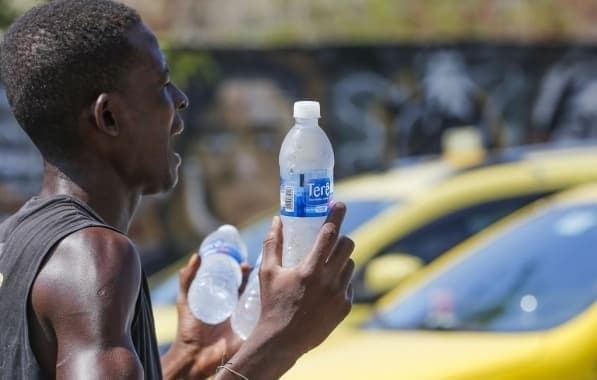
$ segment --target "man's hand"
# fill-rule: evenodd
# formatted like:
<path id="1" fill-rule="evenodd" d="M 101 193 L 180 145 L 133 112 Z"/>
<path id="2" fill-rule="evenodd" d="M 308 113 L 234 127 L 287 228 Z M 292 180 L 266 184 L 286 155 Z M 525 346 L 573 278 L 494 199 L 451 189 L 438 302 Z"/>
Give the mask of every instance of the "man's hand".
<path id="1" fill-rule="evenodd" d="M 198 379 L 203 379 L 212 375 L 215 371 L 217 366 L 225 362 L 237 352 L 243 341 L 232 330 L 229 319 L 217 325 L 205 324 L 193 316 L 188 305 L 188 291 L 200 265 L 201 260 L 199 256 L 194 254 L 185 267 L 179 271 L 179 290 L 177 300 L 178 322 L 177 337 L 170 350 L 162 359 L 163 369 L 165 378 L 178 377 L 184 374 L 183 378 Z M 249 267 L 244 263 L 242 269 L 246 279 Z"/>
<path id="2" fill-rule="evenodd" d="M 262 262 L 260 272 L 262 310 L 260 319 L 254 331 L 227 366 L 249 378 L 268 379 L 276 379 L 289 369 L 300 356 L 322 342 L 350 311 L 352 303 L 352 288 L 350 283 L 354 269 L 354 263 L 349 257 L 354 248 L 354 243 L 347 237 L 339 237 L 340 227 L 346 211 L 345 205 L 337 202 L 321 229 L 313 249 L 297 266 L 289 268 L 282 267 L 282 225 L 279 217 L 274 218 L 272 230 L 264 243 Z M 231 379 L 235 377 L 228 371 L 218 371 L 217 379 Z"/>
<path id="3" fill-rule="evenodd" d="M 354 262 L 349 257 L 355 247 L 353 241 L 345 236 L 339 237 L 339 230 L 346 211 L 345 205 L 337 203 L 321 229 L 312 251 L 297 266 L 290 268 L 282 268 L 282 225 L 279 217 L 275 217 L 271 231 L 264 245 L 263 261 L 260 274 L 262 305 L 262 314 L 260 322 L 261 332 L 274 335 L 288 344 L 288 348 L 300 355 L 320 344 L 345 317 L 351 309 L 352 301 L 352 288 L 350 284 L 354 268 Z"/>

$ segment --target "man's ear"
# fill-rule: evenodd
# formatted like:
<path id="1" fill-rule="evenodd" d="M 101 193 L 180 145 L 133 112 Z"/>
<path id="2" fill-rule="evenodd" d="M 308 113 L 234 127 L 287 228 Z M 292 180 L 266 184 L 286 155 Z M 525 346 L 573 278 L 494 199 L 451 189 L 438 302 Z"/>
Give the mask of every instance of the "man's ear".
<path id="1" fill-rule="evenodd" d="M 97 98 L 93 106 L 94 123 L 96 128 L 105 133 L 111 136 L 117 136 L 121 133 L 113 111 L 113 101 L 107 93 L 102 93 Z"/>

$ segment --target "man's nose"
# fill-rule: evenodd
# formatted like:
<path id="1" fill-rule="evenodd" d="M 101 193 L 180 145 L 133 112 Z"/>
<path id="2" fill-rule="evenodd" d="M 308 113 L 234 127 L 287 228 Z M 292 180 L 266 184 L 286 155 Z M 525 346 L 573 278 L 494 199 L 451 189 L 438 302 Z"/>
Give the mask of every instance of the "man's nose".
<path id="1" fill-rule="evenodd" d="M 174 97 L 175 99 L 175 106 L 177 110 L 183 110 L 189 107 L 189 100 L 185 93 L 177 87 L 173 86 L 175 93 Z"/>

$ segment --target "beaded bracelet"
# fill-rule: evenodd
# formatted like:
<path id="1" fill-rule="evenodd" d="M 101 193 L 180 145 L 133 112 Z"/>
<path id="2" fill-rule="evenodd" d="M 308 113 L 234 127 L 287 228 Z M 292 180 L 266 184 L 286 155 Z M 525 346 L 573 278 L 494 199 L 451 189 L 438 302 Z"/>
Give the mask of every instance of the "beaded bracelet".
<path id="1" fill-rule="evenodd" d="M 248 378 L 237 371 L 229 367 L 228 365 L 232 363 L 226 363 L 226 364 L 218 366 L 216 369 L 216 373 L 217 372 L 221 369 L 224 369 L 229 372 L 235 375 L 244 380 L 249 380 Z"/>

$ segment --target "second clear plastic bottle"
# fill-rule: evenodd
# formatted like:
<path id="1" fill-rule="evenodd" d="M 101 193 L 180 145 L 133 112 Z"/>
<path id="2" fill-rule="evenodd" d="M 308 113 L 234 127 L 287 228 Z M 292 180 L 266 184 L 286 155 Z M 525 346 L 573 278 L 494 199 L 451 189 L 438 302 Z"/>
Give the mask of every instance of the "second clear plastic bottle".
<path id="1" fill-rule="evenodd" d="M 199 254 L 202 259 L 201 265 L 190 287 L 188 295 L 189 306 L 192 313 L 197 319 L 209 324 L 217 324 L 222 322 L 230 316 L 236 307 L 238 300 L 238 290 L 242 281 L 242 274 L 240 265 L 246 258 L 247 253 L 246 247 L 235 227 L 230 225 L 223 225 L 217 230 L 208 235 L 200 245 Z"/>

